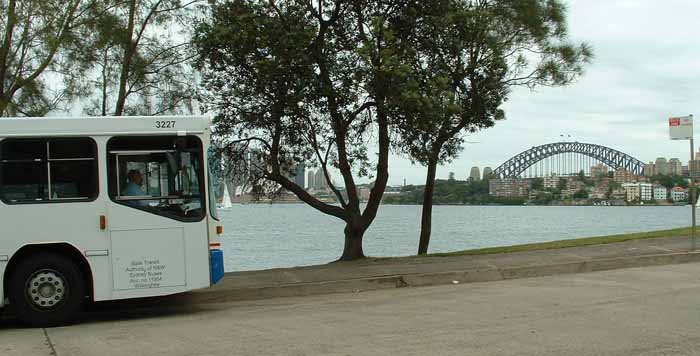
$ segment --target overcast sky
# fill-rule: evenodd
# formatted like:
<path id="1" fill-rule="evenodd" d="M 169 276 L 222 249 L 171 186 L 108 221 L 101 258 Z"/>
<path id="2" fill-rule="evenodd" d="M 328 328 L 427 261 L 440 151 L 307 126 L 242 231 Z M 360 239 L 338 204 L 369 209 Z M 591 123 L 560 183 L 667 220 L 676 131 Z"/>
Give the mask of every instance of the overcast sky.
<path id="1" fill-rule="evenodd" d="M 700 120 L 700 42 L 698 16 L 700 12 L 700 0 L 569 0 L 568 5 L 570 35 L 573 40 L 588 42 L 595 50 L 595 60 L 587 69 L 585 75 L 571 86 L 564 88 L 542 88 L 534 92 L 523 90 L 513 92 L 505 106 L 508 120 L 499 122 L 496 126 L 469 139 L 475 143 L 466 145 L 461 157 L 449 165 L 438 168 L 438 178 L 446 178 L 451 170 L 455 172 L 458 179 L 466 179 L 472 166 L 495 168 L 512 156 L 533 146 L 559 141 L 559 134 L 570 134 L 575 141 L 599 144 L 620 150 L 648 163 L 659 156 L 677 157 L 686 163 L 689 157 L 689 143 L 685 141 L 669 141 L 667 117 L 693 114 Z M 390 185 L 400 185 L 406 179 L 409 184 L 423 184 L 426 169 L 394 156 L 390 166 Z"/>

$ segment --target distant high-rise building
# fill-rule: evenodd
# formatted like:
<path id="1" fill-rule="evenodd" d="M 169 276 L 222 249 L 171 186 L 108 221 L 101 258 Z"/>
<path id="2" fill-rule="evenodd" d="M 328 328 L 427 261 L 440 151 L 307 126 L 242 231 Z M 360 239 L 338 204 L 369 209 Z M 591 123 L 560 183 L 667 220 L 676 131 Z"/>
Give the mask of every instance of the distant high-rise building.
<path id="1" fill-rule="evenodd" d="M 692 177 L 700 177 L 700 160 L 693 160 L 689 162 L 689 176 Z"/>
<path id="2" fill-rule="evenodd" d="M 650 162 L 644 166 L 643 175 L 647 177 L 650 177 L 656 175 L 656 167 L 654 162 Z"/>
<path id="3" fill-rule="evenodd" d="M 481 176 L 479 168 L 476 166 L 475 166 L 471 168 L 470 173 L 469 179 L 473 181 L 477 181 L 481 179 Z"/>
<path id="4" fill-rule="evenodd" d="M 315 173 L 312 168 L 307 174 L 307 185 L 306 189 L 314 189 L 315 187 Z"/>
<path id="5" fill-rule="evenodd" d="M 295 173 L 294 180 L 295 184 L 302 188 L 306 187 L 305 186 L 305 176 L 306 166 L 302 163 L 303 164 L 298 164 L 295 169 Z"/>
<path id="6" fill-rule="evenodd" d="M 666 159 L 667 158 L 660 157 L 658 158 L 657 158 L 655 162 L 656 174 L 663 175 L 668 175 L 669 173 L 669 165 Z"/>
<path id="7" fill-rule="evenodd" d="M 490 167 L 485 167 L 483 170 L 483 174 L 482 179 L 486 180 L 490 178 L 490 177 L 493 172 L 492 168 Z"/>
<path id="8" fill-rule="evenodd" d="M 683 168 L 682 164 L 678 158 L 671 158 L 669 161 L 669 174 L 676 175 L 682 175 L 683 173 Z"/>
<path id="9" fill-rule="evenodd" d="M 322 168 L 319 168 L 316 173 L 315 175 L 314 182 L 314 189 L 317 190 L 324 190 L 328 188 L 327 180 L 326 180 L 324 172 Z"/>

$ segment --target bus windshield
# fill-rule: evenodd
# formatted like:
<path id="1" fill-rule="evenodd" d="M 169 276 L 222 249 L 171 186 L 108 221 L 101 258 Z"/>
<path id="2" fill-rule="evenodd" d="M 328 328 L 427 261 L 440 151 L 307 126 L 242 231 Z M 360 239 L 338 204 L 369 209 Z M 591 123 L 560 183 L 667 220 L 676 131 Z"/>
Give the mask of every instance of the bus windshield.
<path id="1" fill-rule="evenodd" d="M 125 205 L 149 211 L 157 214 L 175 218 L 200 219 L 204 216 L 204 206 L 203 166 L 201 145 L 196 137 L 163 137 L 153 138 L 126 137 L 112 139 L 109 144 L 111 186 L 114 200 Z"/>

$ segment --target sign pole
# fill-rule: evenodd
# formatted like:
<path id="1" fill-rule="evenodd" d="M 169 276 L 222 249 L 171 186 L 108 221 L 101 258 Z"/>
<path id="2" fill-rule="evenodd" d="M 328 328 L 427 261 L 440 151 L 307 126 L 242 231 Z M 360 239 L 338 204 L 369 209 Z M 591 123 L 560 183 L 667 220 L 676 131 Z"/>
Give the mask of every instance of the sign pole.
<path id="1" fill-rule="evenodd" d="M 696 208 L 695 177 L 696 173 L 693 168 L 697 171 L 698 167 L 693 167 L 694 155 L 694 142 L 693 119 L 693 114 L 685 117 L 675 117 L 669 118 L 669 131 L 671 140 L 690 140 L 690 159 L 688 169 L 689 167 L 690 189 L 690 199 L 692 223 L 691 236 L 691 241 L 692 251 L 696 250 Z"/>
<path id="2" fill-rule="evenodd" d="M 690 198 L 692 213 L 692 218 L 691 241 L 691 250 L 694 251 L 696 250 L 696 211 L 697 209 L 696 205 L 695 182 L 695 178 L 691 169 L 690 168 L 691 164 L 694 159 L 694 141 L 693 136 L 691 136 L 690 143 L 690 155 L 689 169 L 691 184 L 691 200 Z"/>

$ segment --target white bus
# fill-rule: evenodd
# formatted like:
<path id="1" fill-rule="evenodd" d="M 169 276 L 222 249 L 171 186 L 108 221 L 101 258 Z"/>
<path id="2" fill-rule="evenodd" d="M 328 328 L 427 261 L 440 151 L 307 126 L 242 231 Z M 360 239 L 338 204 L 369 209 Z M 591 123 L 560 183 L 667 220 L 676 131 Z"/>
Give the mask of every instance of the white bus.
<path id="1" fill-rule="evenodd" d="M 92 117 L 84 118 L 0 118 L 0 302 L 0 306 L 10 307 L 22 321 L 33 326 L 49 326 L 63 323 L 71 318 L 85 302 L 167 295 L 208 287 L 223 277 L 223 256 L 220 246 L 221 225 L 218 220 L 208 164 L 210 137 L 210 120 L 206 117 Z"/>

